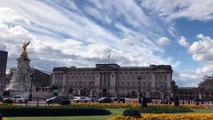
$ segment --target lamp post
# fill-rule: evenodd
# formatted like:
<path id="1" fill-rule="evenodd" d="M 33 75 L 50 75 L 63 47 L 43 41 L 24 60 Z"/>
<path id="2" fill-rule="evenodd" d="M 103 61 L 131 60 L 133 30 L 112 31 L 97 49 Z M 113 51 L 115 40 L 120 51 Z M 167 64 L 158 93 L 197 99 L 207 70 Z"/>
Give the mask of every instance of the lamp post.
<path id="1" fill-rule="evenodd" d="M 32 82 L 35 78 L 36 77 L 32 74 L 31 76 L 30 74 L 31 80 L 30 88 L 29 101 L 32 101 Z"/>
<path id="2" fill-rule="evenodd" d="M 139 95 L 138 102 L 141 103 L 141 79 L 144 79 L 140 76 L 138 76 L 138 79 L 137 77 L 139 86 L 138 91 Z"/>
<path id="3" fill-rule="evenodd" d="M 205 86 L 201 85 L 201 104 L 204 104 L 203 99 L 203 95 L 204 87 Z"/>

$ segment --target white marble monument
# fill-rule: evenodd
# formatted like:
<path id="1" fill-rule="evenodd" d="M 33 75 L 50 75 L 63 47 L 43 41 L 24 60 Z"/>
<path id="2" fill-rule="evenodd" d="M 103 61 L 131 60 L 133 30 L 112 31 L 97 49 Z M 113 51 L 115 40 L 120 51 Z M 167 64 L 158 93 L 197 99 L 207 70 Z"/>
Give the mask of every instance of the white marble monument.
<path id="1" fill-rule="evenodd" d="M 20 56 L 17 60 L 18 61 L 17 68 L 13 75 L 11 80 L 10 81 L 10 82 L 6 88 L 6 90 L 13 91 L 29 91 L 31 89 L 31 85 L 32 83 L 31 78 L 32 72 L 30 68 L 30 61 L 28 57 L 28 55 L 26 50 L 27 46 L 31 43 L 29 42 L 25 43 L 23 45 L 23 50 Z"/>

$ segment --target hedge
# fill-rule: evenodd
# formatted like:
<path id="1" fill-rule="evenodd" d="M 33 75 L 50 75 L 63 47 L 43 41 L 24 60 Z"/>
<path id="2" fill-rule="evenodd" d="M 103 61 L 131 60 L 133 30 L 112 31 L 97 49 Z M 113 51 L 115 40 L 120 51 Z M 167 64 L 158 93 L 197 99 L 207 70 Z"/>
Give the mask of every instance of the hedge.
<path id="1" fill-rule="evenodd" d="M 190 109 L 185 107 L 179 106 L 150 106 L 146 107 L 138 108 L 138 110 L 142 113 L 175 113 L 190 112 L 194 112 Z"/>
<path id="2" fill-rule="evenodd" d="M 111 112 L 102 108 L 88 107 L 80 107 L 62 106 L 1 106 L 0 109 L 0 113 L 1 113 L 5 116 L 79 116 L 96 115 L 107 115 L 111 114 Z"/>

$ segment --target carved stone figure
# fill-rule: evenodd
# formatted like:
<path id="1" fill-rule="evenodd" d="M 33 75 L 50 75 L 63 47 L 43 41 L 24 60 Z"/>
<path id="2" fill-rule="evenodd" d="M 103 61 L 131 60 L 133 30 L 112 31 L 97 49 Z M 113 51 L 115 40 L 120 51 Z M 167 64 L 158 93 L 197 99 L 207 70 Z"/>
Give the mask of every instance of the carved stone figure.
<path id="1" fill-rule="evenodd" d="M 23 49 L 22 54 L 21 52 L 21 57 L 25 58 L 26 60 L 28 58 L 28 54 L 26 50 L 28 45 L 30 44 L 30 40 L 29 42 L 24 42 L 22 47 Z"/>

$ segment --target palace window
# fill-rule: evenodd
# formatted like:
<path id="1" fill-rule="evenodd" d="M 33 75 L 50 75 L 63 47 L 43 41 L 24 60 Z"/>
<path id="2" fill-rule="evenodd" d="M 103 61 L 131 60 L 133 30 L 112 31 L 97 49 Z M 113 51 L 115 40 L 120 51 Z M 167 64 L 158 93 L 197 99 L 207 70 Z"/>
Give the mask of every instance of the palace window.
<path id="1" fill-rule="evenodd" d="M 135 82 L 132 82 L 132 87 L 135 87 Z"/>
<path id="2" fill-rule="evenodd" d="M 147 88 L 151 88 L 150 85 L 151 87 L 151 83 L 148 83 L 147 86 Z"/>
<path id="3" fill-rule="evenodd" d="M 151 80 L 152 76 L 150 74 L 149 76 L 149 80 Z"/>
<path id="4" fill-rule="evenodd" d="M 155 74 L 155 80 L 158 80 L 158 76 L 159 75 Z"/>
<path id="5" fill-rule="evenodd" d="M 160 73 L 159 78 L 159 80 L 162 80 L 162 75 Z"/>
<path id="6" fill-rule="evenodd" d="M 166 82 L 167 78 L 167 75 L 164 75 L 164 79 Z"/>
<path id="7" fill-rule="evenodd" d="M 143 81 L 142 85 L 145 89 L 146 86 L 146 83 L 144 82 Z"/>

